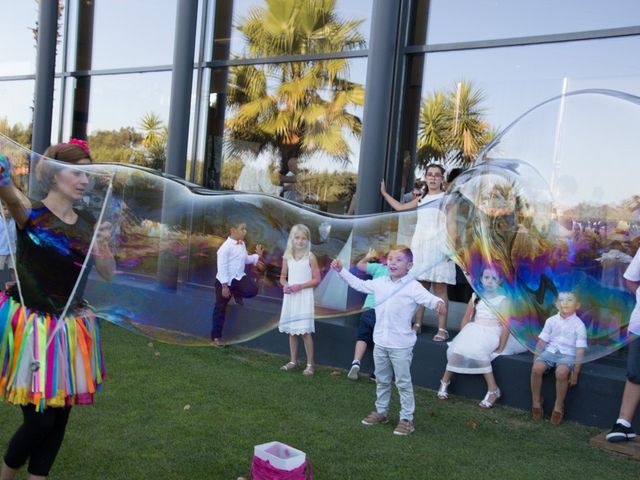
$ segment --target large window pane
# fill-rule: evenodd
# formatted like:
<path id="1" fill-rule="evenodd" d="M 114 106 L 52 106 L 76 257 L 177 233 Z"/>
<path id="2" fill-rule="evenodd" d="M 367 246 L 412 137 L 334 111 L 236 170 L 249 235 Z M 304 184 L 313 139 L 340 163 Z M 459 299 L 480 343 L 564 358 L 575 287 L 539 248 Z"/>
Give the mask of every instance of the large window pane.
<path id="1" fill-rule="evenodd" d="M 91 79 L 91 98 L 88 116 L 88 125 L 87 132 L 94 159 L 98 161 L 114 161 L 139 164 L 162 170 L 166 154 L 167 126 L 169 111 L 171 72 L 129 75 L 96 76 Z"/>
<path id="2" fill-rule="evenodd" d="M 211 95 L 210 104 L 213 109 L 223 100 L 225 105 L 224 138 L 211 138 L 212 145 L 220 144 L 219 152 L 214 155 L 216 162 L 221 163 L 220 188 L 232 189 L 243 169 L 249 164 L 271 172 L 271 181 L 275 186 L 280 183 L 277 173 L 287 173 L 287 159 L 297 156 L 300 175 L 295 189 L 298 200 L 324 210 L 342 213 L 348 208 L 358 167 L 366 63 L 365 59 L 335 59 L 330 61 L 304 62 L 233 67 L 229 69 L 228 87 L 223 99 L 217 92 Z"/>
<path id="3" fill-rule="evenodd" d="M 25 80 L 23 81 L 0 81 L 0 132 L 18 142 L 27 146 L 30 142 L 30 135 L 33 116 L 32 110 L 34 97 L 34 88 L 35 82 L 31 80 Z"/>
<path id="4" fill-rule="evenodd" d="M 618 0 L 614 2 L 605 2 L 601 0 L 528 0 L 430 0 L 430 4 L 427 40 L 428 44 L 458 42 L 538 35 L 623 27 L 640 25 L 640 3 L 635 0 Z"/>
<path id="5" fill-rule="evenodd" d="M 36 47 L 33 30 L 36 26 L 38 15 L 38 3 L 31 1 L 12 0 L 3 2 L 0 7 L 0 16 L 3 20 L 2 25 L 2 35 L 3 39 L 0 43 L 0 76 L 7 75 L 25 75 L 35 73 Z"/>
<path id="6" fill-rule="evenodd" d="M 287 0 L 269 2 L 271 6 L 264 0 L 234 0 L 232 12 L 228 2 L 216 2 L 216 26 L 214 36 L 214 59 L 241 58 L 262 58 L 272 56 L 337 52 L 364 48 L 368 45 L 372 4 L 372 0 L 344 0 L 317 2 L 310 2 L 303 0 L 292 2 Z M 325 5 L 324 9 L 320 8 L 321 3 Z"/>
<path id="7" fill-rule="evenodd" d="M 563 92 L 589 88 L 601 88 L 614 89 L 640 95 L 640 63 L 636 54 L 640 46 L 640 37 L 627 37 L 622 38 L 553 44 L 428 54 L 426 62 L 422 100 L 439 92 L 455 92 L 461 82 L 467 82 L 482 93 L 483 99 L 479 106 L 491 129 L 500 129 L 506 127 L 520 115 L 537 104 Z"/>
<path id="8" fill-rule="evenodd" d="M 93 35 L 92 69 L 101 69 L 172 64 L 176 11 L 176 0 L 112 0 L 107 2 L 95 2 L 95 15 Z"/>

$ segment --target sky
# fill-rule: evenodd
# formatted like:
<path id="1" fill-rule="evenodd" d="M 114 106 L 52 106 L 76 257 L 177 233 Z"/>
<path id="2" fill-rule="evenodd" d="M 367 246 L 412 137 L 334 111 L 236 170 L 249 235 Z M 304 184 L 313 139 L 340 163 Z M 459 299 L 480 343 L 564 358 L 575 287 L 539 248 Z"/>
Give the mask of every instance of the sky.
<path id="1" fill-rule="evenodd" d="M 525 111 L 565 90 L 569 92 L 586 88 L 609 88 L 640 96 L 640 37 L 625 37 L 613 39 L 429 54 L 423 80 L 423 98 L 436 90 L 451 89 L 461 80 L 467 80 L 483 91 L 486 119 L 495 128 L 505 128 Z M 606 2 L 594 0 L 432 0 L 428 41 L 433 44 L 443 43 L 640 25 L 640 2 L 633 0 Z M 635 163 L 636 142 L 629 125 L 637 124 L 633 110 L 610 100 L 596 110 L 590 109 L 591 116 L 581 116 L 568 109 L 561 118 L 558 112 L 546 113 L 545 121 L 529 122 L 528 136 L 536 139 L 511 150 L 525 156 L 533 156 L 536 143 L 553 153 L 543 163 L 562 162 L 578 172 L 578 165 L 595 165 L 604 159 L 618 171 Z M 95 69 L 171 64 L 172 60 L 173 35 L 176 0 L 110 0 L 96 3 L 93 63 Z M 166 119 L 169 113 L 170 73 L 162 73 L 93 77 L 90 130 L 112 129 L 130 125 L 135 127 L 146 113 L 154 112 Z M 32 33 L 28 28 L 36 19 L 36 2 L 21 0 L 0 0 L 0 12 L 12 41 L 0 44 L 0 76 L 34 73 L 35 61 Z M 32 82 L 0 82 L 0 117 L 25 124 L 30 121 Z M 338 0 L 338 13 L 344 18 L 366 18 L 361 30 L 368 40 L 372 0 Z M 601 188 L 605 199 L 612 200 L 634 190 L 633 176 L 618 175 L 616 188 Z M 616 138 L 616 142 L 599 141 L 593 127 L 593 117 L 602 118 L 613 109 L 619 116 L 608 114 L 609 122 L 605 125 L 599 122 L 609 138 Z M 352 60 L 351 80 L 365 84 L 367 61 Z M 253 5 L 262 4 L 262 0 L 235 0 L 234 22 Z M 359 149 L 358 141 L 351 141 L 354 160 L 349 170 L 356 171 Z M 232 37 L 232 52 L 240 54 L 244 49 L 237 34 Z M 576 182 L 591 192 L 598 188 L 587 177 Z M 340 168 L 329 162 L 319 162 L 327 167 Z"/>

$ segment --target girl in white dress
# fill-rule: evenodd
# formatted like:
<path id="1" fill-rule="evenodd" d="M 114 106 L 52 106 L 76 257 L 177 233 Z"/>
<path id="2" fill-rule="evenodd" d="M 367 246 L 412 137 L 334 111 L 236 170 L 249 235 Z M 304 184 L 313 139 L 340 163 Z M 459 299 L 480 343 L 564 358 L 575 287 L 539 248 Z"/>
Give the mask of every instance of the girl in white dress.
<path id="1" fill-rule="evenodd" d="M 503 318 L 508 312 L 508 303 L 505 296 L 498 293 L 501 282 L 500 276 L 493 268 L 485 268 L 481 278 L 484 299 L 480 300 L 477 295 L 473 294 L 461 323 L 461 331 L 449 344 L 447 352 L 448 362 L 437 393 L 438 398 L 444 400 L 448 398 L 447 390 L 454 373 L 473 374 L 483 374 L 486 382 L 488 390 L 483 400 L 479 403 L 479 407 L 490 408 L 500 398 L 501 394 L 492 371 L 491 361 L 496 355 L 501 354 L 507 343 L 509 335 L 508 329 L 504 326 L 495 312 L 501 312 Z"/>
<path id="2" fill-rule="evenodd" d="M 440 208 L 444 195 L 444 169 L 441 165 L 431 164 L 427 166 L 425 178 L 427 189 L 426 194 L 405 203 L 398 202 L 387 191 L 383 180 L 381 187 L 381 192 L 384 198 L 394 210 L 400 211 L 418 208 L 416 228 L 411 241 L 411 250 L 414 256 L 413 267 L 410 273 L 428 289 L 433 285 L 433 293 L 444 301 L 448 308 L 447 284 L 456 285 L 455 263 L 446 257 L 444 244 L 445 232 L 445 217 Z M 447 320 L 446 313 L 438 315 L 438 331 L 433 338 L 434 341 L 445 341 L 450 337 L 446 328 Z M 425 308 L 421 305 L 417 309 L 414 321 L 414 327 L 416 333 L 420 333 Z"/>
<path id="3" fill-rule="evenodd" d="M 310 251 L 310 231 L 304 224 L 296 224 L 291 229 L 283 259 L 280 281 L 284 292 L 282 310 L 279 325 L 280 332 L 289 334 L 290 361 L 280 368 L 287 371 L 297 368 L 298 344 L 299 336 L 302 336 L 306 352 L 307 364 L 303 374 L 308 377 L 314 374 L 313 341 L 312 333 L 314 332 L 314 298 L 313 289 L 320 281 L 320 273 L 316 258 Z"/>

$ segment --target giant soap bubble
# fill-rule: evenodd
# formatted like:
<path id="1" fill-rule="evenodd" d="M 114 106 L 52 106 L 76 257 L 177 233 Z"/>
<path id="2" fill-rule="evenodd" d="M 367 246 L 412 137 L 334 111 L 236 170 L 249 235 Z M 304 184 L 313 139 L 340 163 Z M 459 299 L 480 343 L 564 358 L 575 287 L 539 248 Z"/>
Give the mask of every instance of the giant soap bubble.
<path id="1" fill-rule="evenodd" d="M 467 273 L 472 287 L 482 296 L 480 281 L 483 265 L 491 264 L 503 274 L 505 291 L 512 304 L 511 318 L 503 319 L 518 340 L 533 351 L 545 319 L 556 313 L 555 298 L 559 291 L 574 291 L 582 304 L 577 313 L 587 327 L 588 345 L 584 361 L 592 360 L 608 354 L 626 344 L 633 337 L 626 330 L 634 299 L 624 288 L 623 273 L 640 245 L 640 203 L 635 156 L 640 149 L 640 141 L 634 131 L 640 120 L 640 98 L 607 90 L 585 90 L 554 98 L 531 109 L 497 136 L 480 155 L 474 166 L 456 180 L 445 201 L 450 248 L 456 261 Z"/>
<path id="2" fill-rule="evenodd" d="M 78 296 L 85 300 L 97 315 L 121 326 L 165 342 L 193 345 L 209 344 L 216 272 L 216 251 L 229 235 L 229 225 L 239 220 L 246 223 L 248 232 L 245 242 L 250 254 L 258 242 L 265 247 L 265 272 L 249 267 L 246 271 L 258 285 L 259 295 L 240 306 L 230 303 L 222 338 L 225 343 L 242 342 L 277 327 L 283 294 L 279 279 L 287 237 L 292 226 L 300 222 L 310 227 L 312 250 L 319 262 L 322 280 L 315 290 L 316 318 L 332 318 L 361 310 L 364 295 L 350 290 L 328 266 L 336 257 L 351 267 L 373 247 L 383 256 L 394 243 L 410 242 L 415 221 L 415 211 L 411 212 L 352 217 L 326 214 L 276 197 L 260 194 L 214 192 L 143 168 L 113 164 L 94 164 L 82 168 L 100 173 L 105 179 L 92 181 L 77 206 L 108 226 L 111 232 L 110 246 L 116 261 L 115 275 L 108 281 L 101 277 L 90 261 L 78 280 Z M 0 138 L 0 151 L 9 155 L 14 161 L 38 156 L 5 138 Z M 24 168 L 23 188 L 35 187 Z M 444 251 L 431 256 L 433 262 L 445 260 Z M 424 264 L 419 268 L 427 269 L 433 266 Z M 39 158 L 45 163 L 53 161 Z"/>

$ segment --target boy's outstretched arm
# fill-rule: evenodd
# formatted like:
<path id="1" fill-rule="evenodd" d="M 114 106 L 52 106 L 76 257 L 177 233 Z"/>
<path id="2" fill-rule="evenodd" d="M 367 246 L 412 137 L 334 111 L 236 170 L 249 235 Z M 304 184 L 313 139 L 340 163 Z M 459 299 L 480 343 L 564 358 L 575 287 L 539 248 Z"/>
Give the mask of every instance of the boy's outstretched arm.
<path id="1" fill-rule="evenodd" d="M 331 264 L 331 268 L 335 270 L 342 279 L 351 287 L 361 292 L 366 293 L 374 293 L 374 291 L 371 280 L 362 280 L 356 277 L 347 270 L 342 267 L 342 263 L 339 259 L 334 259 Z"/>
<path id="2" fill-rule="evenodd" d="M 441 315 L 445 315 L 447 311 L 447 307 L 443 300 L 438 297 L 434 295 L 426 289 L 421 285 L 416 282 L 415 284 L 416 286 L 414 291 L 415 299 L 416 303 L 421 304 L 427 308 L 434 310 Z"/>

